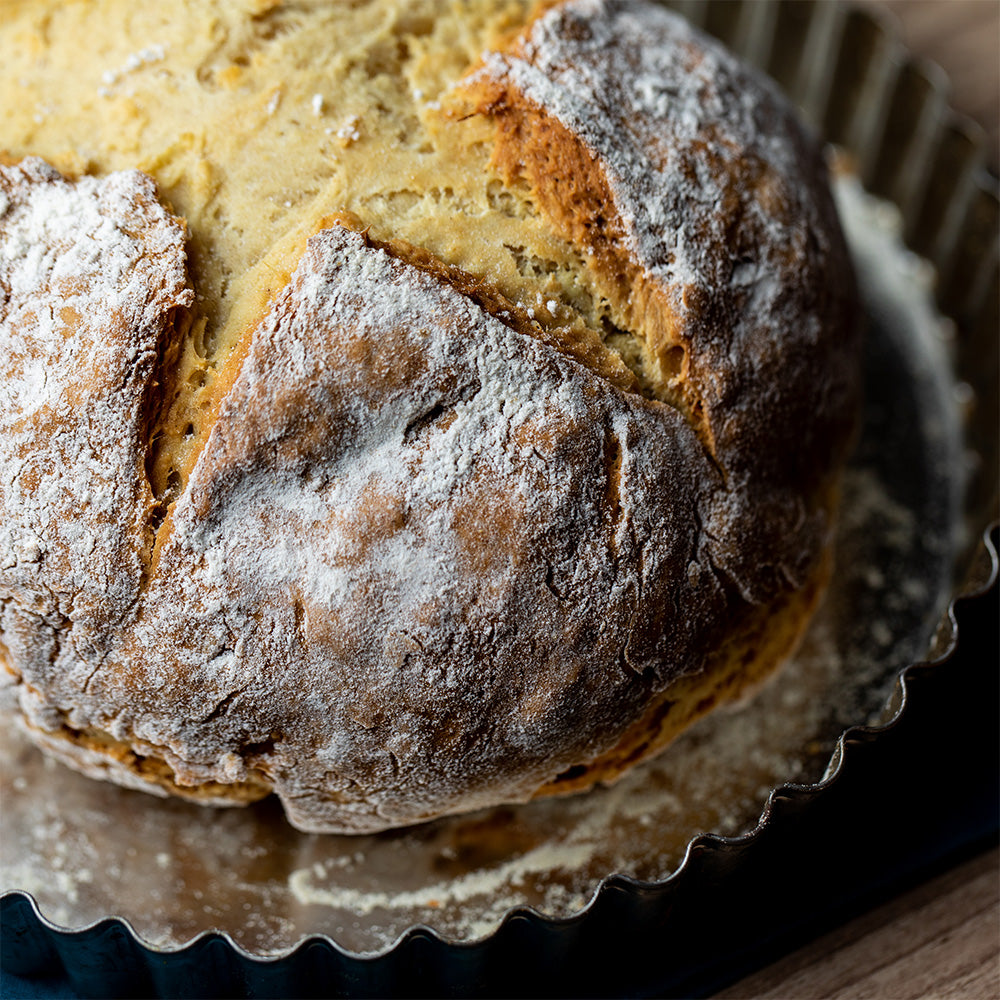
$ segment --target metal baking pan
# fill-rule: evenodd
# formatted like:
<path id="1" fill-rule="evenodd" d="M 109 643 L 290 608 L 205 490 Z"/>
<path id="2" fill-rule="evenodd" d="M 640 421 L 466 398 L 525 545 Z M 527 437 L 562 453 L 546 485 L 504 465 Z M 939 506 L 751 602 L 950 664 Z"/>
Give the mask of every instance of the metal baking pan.
<path id="1" fill-rule="evenodd" d="M 774 76 L 844 156 L 877 203 L 846 180 L 840 185 L 870 319 L 865 427 L 849 480 L 837 574 L 806 660 L 831 642 L 852 680 L 822 712 L 811 701 L 817 674 L 798 666 L 784 684 L 816 724 L 788 782 L 788 761 L 757 761 L 761 786 L 730 793 L 706 762 L 726 750 L 718 735 L 733 719 L 711 720 L 663 759 L 604 794 L 450 820 L 347 848 L 344 839 L 295 836 L 269 806 L 217 815 L 180 803 L 159 803 L 46 766 L 35 753 L 5 739 L 1 863 L 10 890 L 0 900 L 4 974 L 27 977 L 40 995 L 144 996 L 630 995 L 707 993 L 936 864 L 997 836 L 997 633 L 995 520 L 997 498 L 998 186 L 983 170 L 983 136 L 947 110 L 946 82 L 937 68 L 910 60 L 882 19 L 836 3 L 718 1 L 674 5 Z M 520 863 L 518 882 L 486 900 L 473 894 L 469 877 Z M 579 870 L 526 864 L 554 843 L 562 824 L 562 863 L 577 856 Z M 377 899 L 387 882 L 408 886 L 414 905 L 390 913 Z M 754 740 L 770 739 L 767 709 L 735 718 Z M 705 783 L 698 810 L 671 810 L 669 795 Z M 45 814 L 26 814 L 24 801 L 43 801 L 55 782 L 61 803 Z M 91 832 L 66 826 L 58 809 L 94 818 Z M 67 852 L 86 834 L 87 865 L 68 863 Z M 678 760 L 688 767 L 687 784 L 665 785 Z M 946 323 L 919 305 L 933 291 Z M 779 694 L 769 690 L 771 720 L 781 715 Z M 238 891 L 226 876 L 235 867 L 246 884 Z M 660 785 L 660 799 L 643 799 L 651 785 Z M 934 268 L 903 249 L 902 239 Z"/>

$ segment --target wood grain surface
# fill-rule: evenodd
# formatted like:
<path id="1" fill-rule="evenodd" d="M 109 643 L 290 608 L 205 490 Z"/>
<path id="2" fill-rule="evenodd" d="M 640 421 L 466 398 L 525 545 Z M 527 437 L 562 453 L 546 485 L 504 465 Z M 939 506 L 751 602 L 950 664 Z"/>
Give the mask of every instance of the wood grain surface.
<path id="1" fill-rule="evenodd" d="M 950 1000 L 995 1000 L 1000 997 L 1000 849 L 994 848 L 826 935 L 718 994 L 719 998 L 818 998 L 940 998 Z M 909 50 L 942 66 L 951 83 L 951 106 L 977 121 L 988 134 L 989 164 L 995 172 L 1000 164 L 1000 0 L 887 0 L 865 6 L 888 10 Z"/>
<path id="2" fill-rule="evenodd" d="M 1000 881 L 1000 849 L 993 849 L 851 922 L 716 995 L 727 1000 L 751 998 L 795 998 L 802 1000 L 862 998 L 924 998 L 994 1000 L 1000 996 L 1000 905 L 997 898 Z"/>

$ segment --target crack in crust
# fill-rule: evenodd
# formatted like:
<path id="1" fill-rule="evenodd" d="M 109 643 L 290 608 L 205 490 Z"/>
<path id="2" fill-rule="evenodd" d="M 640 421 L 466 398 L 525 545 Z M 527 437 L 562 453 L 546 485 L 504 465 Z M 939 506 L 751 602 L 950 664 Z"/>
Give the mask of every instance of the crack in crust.
<path id="1" fill-rule="evenodd" d="M 488 280 L 446 263 L 426 249 L 400 239 L 381 241 L 373 237 L 361 219 L 352 213 L 343 212 L 324 218 L 323 224 L 339 224 L 362 235 L 366 246 L 384 251 L 392 256 L 449 285 L 484 311 L 517 332 L 534 338 L 571 358 L 623 391 L 642 392 L 639 380 L 623 363 L 617 352 L 605 348 L 597 337 L 570 326 L 544 326 L 531 316 L 524 307 L 513 302 Z"/>
<path id="2" fill-rule="evenodd" d="M 508 185 L 526 187 L 555 232 L 579 252 L 585 280 L 608 308 L 598 327 L 542 323 L 494 285 L 403 239 L 376 239 L 361 218 L 343 210 L 279 264 L 275 295 L 231 350 L 198 402 L 206 416 L 177 452 L 176 373 L 198 329 L 184 275 L 183 225 L 158 205 L 151 181 L 134 174 L 67 182 L 39 162 L 0 170 L 0 243 L 14 259 L 30 244 L 58 258 L 83 235 L 99 243 L 96 291 L 76 258 L 69 285 L 32 291 L 17 268 L 5 273 L 0 345 L 10 349 L 5 376 L 19 402 L 0 434 L 0 632 L 32 737 L 80 769 L 209 801 L 251 801 L 274 788 L 300 829 L 359 833 L 611 780 L 716 704 L 758 683 L 794 645 L 824 585 L 837 475 L 853 416 L 854 333 L 849 268 L 814 152 L 777 99 L 664 12 L 582 0 L 552 9 L 465 78 L 456 99 L 495 124 L 494 169 Z M 721 119 L 693 131 L 670 109 L 693 87 Z M 80 378 L 59 337 L 107 367 Z M 74 196 L 81 227 L 46 202 Z M 608 65 L 636 66 L 628 96 Z M 778 131 L 770 163 L 759 154 L 763 127 Z M 51 414 L 30 409 L 38 385 L 53 398 Z M 724 101 L 746 87 L 764 111 Z M 20 231 L 20 209 L 37 195 L 42 206 Z M 51 297 L 51 329 L 34 300 Z M 660 62 L 644 64 L 650 40 Z"/>
<path id="3" fill-rule="evenodd" d="M 495 120 L 497 130 L 492 165 L 511 188 L 525 184 L 556 232 L 579 250 L 611 312 L 605 320 L 607 340 L 628 363 L 643 394 L 677 407 L 695 427 L 709 454 L 717 459 L 712 431 L 704 413 L 704 402 L 689 375 L 689 344 L 667 294 L 651 277 L 635 253 L 605 172 L 605 161 L 545 108 L 529 98 L 507 72 L 499 76 L 474 70 L 464 88 L 475 113 Z M 528 44 L 521 36 L 510 50 L 509 59 L 522 58 Z"/>

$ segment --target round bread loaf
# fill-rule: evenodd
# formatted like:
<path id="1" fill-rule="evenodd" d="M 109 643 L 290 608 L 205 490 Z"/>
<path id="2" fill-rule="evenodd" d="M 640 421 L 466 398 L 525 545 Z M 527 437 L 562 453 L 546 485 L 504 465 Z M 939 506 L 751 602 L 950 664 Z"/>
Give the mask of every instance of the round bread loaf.
<path id="1" fill-rule="evenodd" d="M 212 804 L 243 804 L 277 792 L 293 825 L 305 831 L 368 832 L 611 780 L 713 707 L 753 688 L 794 648 L 827 578 L 838 481 L 857 409 L 858 319 L 851 271 L 818 149 L 773 87 L 677 17 L 648 2 L 312 4 L 219 0 L 172 6 L 122 1 L 91 5 L 15 1 L 0 28 L 0 144 L 0 651 L 19 716 L 38 745 L 88 774 Z"/>

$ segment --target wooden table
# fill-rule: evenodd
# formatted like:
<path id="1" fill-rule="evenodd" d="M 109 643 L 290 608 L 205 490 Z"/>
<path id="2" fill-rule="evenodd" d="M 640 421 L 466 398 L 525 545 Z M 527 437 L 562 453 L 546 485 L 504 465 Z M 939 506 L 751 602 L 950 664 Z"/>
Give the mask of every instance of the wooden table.
<path id="1" fill-rule="evenodd" d="M 1000 992 L 1000 849 L 994 848 L 830 933 L 716 995 L 721 998 L 796 998 L 802 1000 L 825 998 L 951 998 L 995 1000 Z"/>
<path id="2" fill-rule="evenodd" d="M 786 998 L 972 998 L 990 1000 L 1000 997 L 1000 849 L 993 848 L 858 918 L 717 994 L 721 998 L 779 997 Z M 941 65 L 952 83 L 952 106 L 976 120 L 990 135 L 992 169 L 1000 165 L 1000 0 L 890 0 L 867 6 L 888 8 L 898 21 L 901 37 L 910 50 Z"/>

